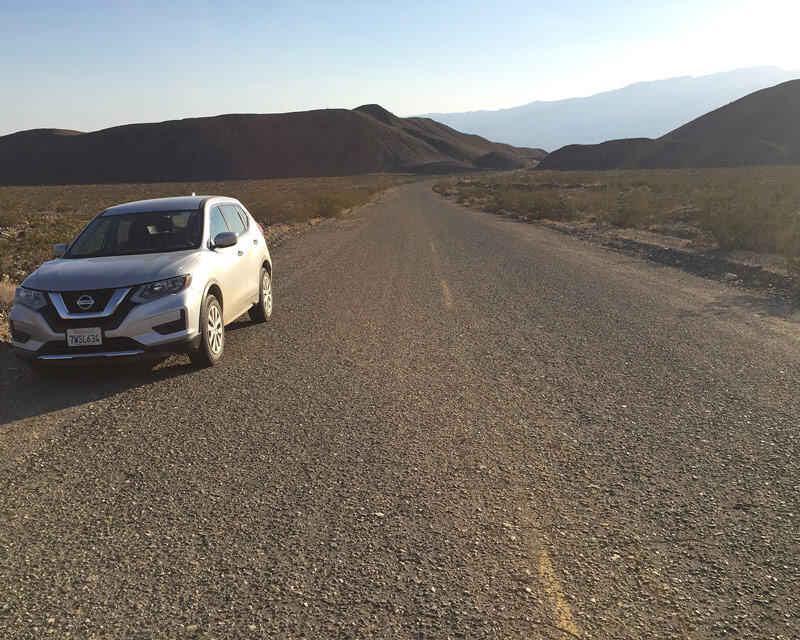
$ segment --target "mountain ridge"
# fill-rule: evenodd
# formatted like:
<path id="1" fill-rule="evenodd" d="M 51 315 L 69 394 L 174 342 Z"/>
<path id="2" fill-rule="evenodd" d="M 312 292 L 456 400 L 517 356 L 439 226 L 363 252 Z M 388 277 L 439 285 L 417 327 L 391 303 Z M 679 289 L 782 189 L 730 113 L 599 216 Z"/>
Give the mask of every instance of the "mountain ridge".
<path id="1" fill-rule="evenodd" d="M 776 67 L 761 66 L 698 76 L 684 76 L 639 82 L 620 88 L 591 95 L 552 101 L 535 101 L 527 104 L 500 110 L 486 110 L 452 113 L 435 113 L 426 115 L 457 129 L 519 146 L 534 146 L 552 150 L 570 144 L 596 144 L 607 140 L 636 137 L 657 137 L 701 115 L 755 91 L 800 77 L 800 70 L 785 71 Z"/>
<path id="2" fill-rule="evenodd" d="M 697 168 L 800 163 L 800 80 L 792 80 L 769 88 L 757 91 L 694 119 L 659 138 L 632 138 L 607 141 L 596 145 L 568 145 L 549 154 L 539 165 L 541 169 L 602 169 Z"/>
<path id="3" fill-rule="evenodd" d="M 32 129 L 0 137 L 0 184 L 31 184 L 140 182 L 311 177 L 399 171 L 419 173 L 487 169 L 485 158 L 503 157 L 500 168 L 521 168 L 535 165 L 545 152 L 491 142 L 473 134 L 463 134 L 431 119 L 398 117 L 378 105 L 364 105 L 356 109 L 328 109 L 280 114 L 232 114 L 149 123 L 127 124 L 87 133 L 56 129 Z"/>

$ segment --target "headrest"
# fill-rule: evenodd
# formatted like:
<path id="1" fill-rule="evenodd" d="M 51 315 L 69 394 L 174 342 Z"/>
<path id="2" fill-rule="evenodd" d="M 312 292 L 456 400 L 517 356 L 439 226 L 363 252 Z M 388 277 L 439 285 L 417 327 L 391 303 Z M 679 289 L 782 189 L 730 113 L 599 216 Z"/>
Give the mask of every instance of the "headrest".
<path id="1" fill-rule="evenodd" d="M 129 240 L 138 242 L 150 239 L 150 233 L 145 220 L 137 220 L 132 223 L 129 229 L 128 234 Z"/>
<path id="2" fill-rule="evenodd" d="M 173 229 L 173 222 L 171 216 L 162 216 L 157 218 L 155 224 L 157 232 L 162 233 L 171 232 Z"/>

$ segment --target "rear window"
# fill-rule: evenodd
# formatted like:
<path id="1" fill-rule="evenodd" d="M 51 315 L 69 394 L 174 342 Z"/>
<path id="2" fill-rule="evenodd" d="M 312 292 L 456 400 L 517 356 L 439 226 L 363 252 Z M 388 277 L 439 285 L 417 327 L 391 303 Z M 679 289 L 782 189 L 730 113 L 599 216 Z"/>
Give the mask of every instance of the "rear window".
<path id="1" fill-rule="evenodd" d="M 249 229 L 249 218 L 248 216 L 243 209 L 243 208 L 237 205 L 234 205 L 241 218 L 246 229 Z"/>

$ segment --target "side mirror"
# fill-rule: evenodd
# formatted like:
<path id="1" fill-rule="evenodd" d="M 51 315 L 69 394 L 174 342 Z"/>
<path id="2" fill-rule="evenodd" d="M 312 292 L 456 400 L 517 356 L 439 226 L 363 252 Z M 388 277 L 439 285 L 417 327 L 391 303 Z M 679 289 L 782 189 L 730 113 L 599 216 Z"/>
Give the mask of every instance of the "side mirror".
<path id="1" fill-rule="evenodd" d="M 56 258 L 62 257 L 65 253 L 68 247 L 67 243 L 58 243 L 53 248 L 53 253 Z"/>
<path id="2" fill-rule="evenodd" d="M 223 232 L 216 235 L 213 240 L 213 248 L 223 248 L 233 246 L 237 244 L 238 240 L 238 234 L 234 232 Z"/>

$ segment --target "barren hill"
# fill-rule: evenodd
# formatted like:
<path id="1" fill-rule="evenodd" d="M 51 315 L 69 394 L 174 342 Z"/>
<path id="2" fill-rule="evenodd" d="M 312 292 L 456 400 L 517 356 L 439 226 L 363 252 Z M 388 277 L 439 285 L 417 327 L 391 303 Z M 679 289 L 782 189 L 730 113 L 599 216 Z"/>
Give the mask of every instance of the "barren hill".
<path id="1" fill-rule="evenodd" d="M 544 169 L 689 168 L 800 163 L 800 80 L 793 80 L 751 94 L 702 116 L 658 139 L 641 138 L 614 140 L 596 145 L 569 145 L 550 154 L 539 166 Z"/>
<path id="2" fill-rule="evenodd" d="M 546 154 L 541 151 L 494 143 L 474 135 L 463 134 L 427 118 L 400 118 L 377 105 L 366 105 L 353 110 L 331 109 L 281 114 L 235 114 L 115 127 L 90 133 L 47 129 L 30 130 L 0 137 L 0 184 L 32 184 L 142 182 L 331 176 L 390 171 L 426 173 L 491 168 L 516 168 L 532 166 Z"/>

